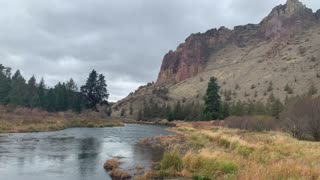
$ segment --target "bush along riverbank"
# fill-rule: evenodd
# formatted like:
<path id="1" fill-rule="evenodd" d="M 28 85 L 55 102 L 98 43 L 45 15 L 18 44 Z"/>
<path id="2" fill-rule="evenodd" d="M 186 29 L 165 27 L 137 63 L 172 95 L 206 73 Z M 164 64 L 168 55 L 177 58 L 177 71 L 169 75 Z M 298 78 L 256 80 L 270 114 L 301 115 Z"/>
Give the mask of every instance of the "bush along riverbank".
<path id="1" fill-rule="evenodd" d="M 105 127 L 124 126 L 124 123 L 119 119 L 115 119 L 107 117 L 95 112 L 87 112 L 79 114 L 70 112 L 50 113 L 36 109 L 19 108 L 12 112 L 2 111 L 0 117 L 0 133 L 13 133 L 36 132 L 41 132 L 62 130 L 67 128 L 84 127 L 92 128 Z"/>
<path id="2" fill-rule="evenodd" d="M 209 121 L 206 125 L 194 123 L 177 123 L 177 127 L 170 129 L 178 134 L 167 136 L 161 136 L 142 140 L 140 143 L 155 147 L 165 147 L 166 151 L 161 161 L 154 167 L 154 171 L 145 173 L 144 175 L 138 177 L 138 179 L 151 179 L 158 178 L 162 179 L 180 177 L 199 180 L 206 179 L 320 179 L 320 144 L 315 142 L 300 141 L 285 133 L 272 131 L 266 131 L 258 132 L 236 129 L 231 129 L 213 126 Z"/>

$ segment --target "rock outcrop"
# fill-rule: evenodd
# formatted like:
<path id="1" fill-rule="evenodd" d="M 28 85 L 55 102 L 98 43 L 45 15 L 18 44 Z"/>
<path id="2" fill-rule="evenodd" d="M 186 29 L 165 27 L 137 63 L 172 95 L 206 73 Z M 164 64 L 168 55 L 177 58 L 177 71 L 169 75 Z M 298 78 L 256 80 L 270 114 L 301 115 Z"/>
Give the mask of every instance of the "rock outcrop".
<path id="1" fill-rule="evenodd" d="M 308 8 L 299 1 L 297 0 L 288 0 L 285 5 L 280 5 L 274 8 L 270 14 L 260 23 L 261 27 L 261 32 L 264 33 L 265 37 L 275 39 L 285 36 L 291 35 L 292 33 L 296 32 L 302 28 L 307 27 L 311 25 L 316 21 L 316 17 L 312 10 Z"/>
<path id="2" fill-rule="evenodd" d="M 221 29 L 214 29 L 210 30 L 205 33 L 201 34 L 202 33 L 193 34 L 186 39 L 185 43 L 179 45 L 176 51 L 171 51 L 165 55 L 160 72 L 158 78 L 157 82 L 161 82 L 173 79 L 179 82 L 191 77 L 197 74 L 203 70 L 203 66 L 205 65 L 209 55 L 214 51 L 220 48 L 231 39 L 232 35 L 232 31 L 224 27 L 219 28 Z"/>
<path id="3" fill-rule="evenodd" d="M 236 26 L 233 30 L 223 27 L 216 29 L 212 29 L 204 33 L 191 34 L 183 43 L 179 45 L 175 51 L 171 51 L 164 56 L 163 62 L 156 83 L 141 87 L 135 93 L 131 93 L 128 97 L 120 101 L 114 106 L 113 111 L 114 115 L 119 115 L 122 109 L 128 110 L 134 106 L 134 111 L 133 116 L 136 116 L 139 110 L 151 101 L 159 105 L 171 104 L 179 100 L 183 102 L 202 102 L 207 87 L 207 83 L 211 76 L 217 77 L 220 83 L 222 95 L 224 100 L 233 101 L 264 101 L 272 94 L 283 100 L 287 97 L 304 94 L 308 91 L 308 87 L 313 84 L 320 88 L 320 10 L 314 13 L 307 7 L 297 0 L 288 0 L 286 4 L 275 7 L 267 17 L 262 20 L 259 24 L 249 24 L 241 26 Z M 284 86 L 288 84 L 294 89 L 293 93 L 289 94 L 284 90 Z M 228 98 L 224 97 L 227 93 Z"/>
<path id="4" fill-rule="evenodd" d="M 209 55 L 222 48 L 223 48 L 226 43 L 233 43 L 241 47 L 257 38 L 261 41 L 263 39 L 270 39 L 274 40 L 291 35 L 300 30 L 306 27 L 308 27 L 316 23 L 316 17 L 319 16 L 319 12 L 315 14 L 307 7 L 297 0 L 288 0 L 286 4 L 275 7 L 267 17 L 263 19 L 259 25 L 250 24 L 243 26 L 237 26 L 232 30 L 222 27 L 218 29 L 214 29 L 210 30 L 205 33 L 201 33 L 193 34 L 186 39 L 185 43 L 179 45 L 176 51 L 171 51 L 167 54 L 164 57 L 162 65 L 157 82 L 162 82 L 171 79 L 177 80 L 175 82 L 180 82 L 186 79 L 194 76 L 203 71 L 203 66 L 205 66 Z"/>

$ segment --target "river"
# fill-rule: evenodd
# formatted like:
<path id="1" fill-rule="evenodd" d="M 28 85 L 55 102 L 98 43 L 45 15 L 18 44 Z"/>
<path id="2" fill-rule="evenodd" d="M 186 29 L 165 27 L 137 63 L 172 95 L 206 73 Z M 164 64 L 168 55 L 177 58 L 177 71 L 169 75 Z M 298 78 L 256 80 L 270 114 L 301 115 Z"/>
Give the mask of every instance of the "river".
<path id="1" fill-rule="evenodd" d="M 160 152 L 155 151 L 137 144 L 140 139 L 160 135 L 170 134 L 164 127 L 151 125 L 145 125 L 129 124 L 123 127 L 103 128 L 76 128 L 53 132 L 30 133 L 10 134 L 0 134 L 0 179 L 17 180 L 80 180 L 100 180 L 111 179 L 108 174 L 103 168 L 104 161 L 113 157 L 122 157 L 120 161 L 124 163 L 120 167 L 126 170 L 132 169 L 139 165 L 149 168 L 152 162 L 158 160 L 161 156 Z"/>

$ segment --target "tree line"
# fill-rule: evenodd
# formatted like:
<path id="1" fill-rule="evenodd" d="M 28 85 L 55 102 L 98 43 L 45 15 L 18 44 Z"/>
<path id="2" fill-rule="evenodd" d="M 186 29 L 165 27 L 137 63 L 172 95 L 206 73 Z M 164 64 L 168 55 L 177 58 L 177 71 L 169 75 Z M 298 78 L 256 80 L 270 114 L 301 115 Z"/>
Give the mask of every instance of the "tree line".
<path id="1" fill-rule="evenodd" d="M 217 79 L 213 77 L 209 80 L 207 91 L 203 101 L 206 103 L 194 103 L 196 102 L 187 103 L 183 101 L 178 101 L 171 105 L 165 104 L 160 106 L 151 99 L 149 102 L 144 102 L 142 110 L 140 110 L 138 114 L 137 119 L 141 120 L 145 120 L 158 118 L 172 120 L 188 120 L 192 121 L 197 120 L 211 120 L 218 119 L 222 120 L 230 116 L 261 115 L 272 116 L 279 119 L 280 114 L 283 110 L 285 103 L 283 103 L 271 93 L 268 100 L 266 103 L 253 101 L 245 102 L 240 101 L 231 103 L 232 102 L 222 102 L 219 92 L 220 87 L 217 82 Z"/>
<path id="2" fill-rule="evenodd" d="M 84 85 L 79 89 L 72 78 L 68 81 L 63 83 L 59 82 L 53 87 L 49 87 L 45 84 L 45 80 L 42 78 L 38 84 L 34 75 L 27 82 L 18 69 L 12 76 L 10 67 L 5 67 L 0 63 L 0 104 L 18 106 L 30 108 L 40 108 L 47 111 L 52 112 L 64 111 L 71 110 L 75 112 L 80 112 L 84 109 L 90 109 L 97 110 L 97 104 L 108 104 L 108 96 L 107 85 L 103 74 L 99 74 L 94 70 L 90 73 L 85 85 Z"/>

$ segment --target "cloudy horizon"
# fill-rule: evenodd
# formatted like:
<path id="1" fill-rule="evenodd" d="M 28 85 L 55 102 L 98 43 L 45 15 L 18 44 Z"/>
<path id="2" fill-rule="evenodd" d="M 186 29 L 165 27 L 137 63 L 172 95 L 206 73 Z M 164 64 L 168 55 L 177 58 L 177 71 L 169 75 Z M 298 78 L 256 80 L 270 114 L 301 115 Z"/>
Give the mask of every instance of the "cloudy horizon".
<path id="1" fill-rule="evenodd" d="M 163 57 L 168 51 L 174 49 L 188 37 L 191 33 L 204 32 L 210 29 L 224 26 L 232 29 L 234 26 L 252 23 L 259 23 L 276 5 L 284 4 L 286 0 L 270 0 L 266 1 L 248 0 L 227 0 L 219 3 L 209 0 L 194 1 L 190 0 L 157 0 L 153 1 L 147 0 L 75 0 L 71 1 L 57 0 L 30 0 L 26 1 L 16 0 L 0 0 L 1 9 L 0 20 L 2 31 L 0 35 L 0 64 L 11 67 L 15 70 L 20 69 L 25 78 L 35 75 L 38 81 L 43 77 L 49 86 L 53 86 L 60 81 L 66 81 L 72 77 L 79 86 L 83 85 L 90 71 L 94 69 L 106 76 L 111 101 L 116 101 L 125 97 L 140 86 L 156 80 Z M 303 0 L 301 1 L 314 11 L 320 8 L 320 0 Z"/>

